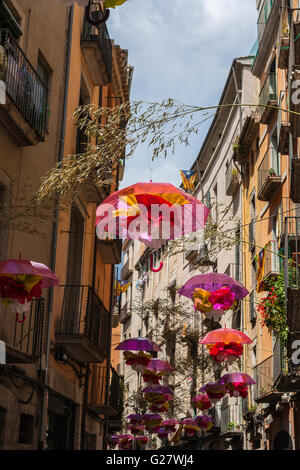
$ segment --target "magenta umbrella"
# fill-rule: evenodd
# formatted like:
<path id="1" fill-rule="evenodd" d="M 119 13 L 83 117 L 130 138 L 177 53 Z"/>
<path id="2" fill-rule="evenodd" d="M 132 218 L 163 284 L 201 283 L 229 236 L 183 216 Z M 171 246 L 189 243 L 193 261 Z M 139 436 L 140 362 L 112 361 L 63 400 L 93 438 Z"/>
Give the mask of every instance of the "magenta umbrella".
<path id="1" fill-rule="evenodd" d="M 58 280 L 54 273 L 44 264 L 33 261 L 21 259 L 18 260 L 13 259 L 0 262 L 0 274 L 3 275 L 9 274 L 14 275 L 23 275 L 21 274 L 40 276 L 42 277 L 41 283 L 41 287 L 44 288 L 55 286 L 58 284 Z"/>
<path id="2" fill-rule="evenodd" d="M 127 419 L 131 421 L 132 424 L 137 423 L 141 423 L 143 421 L 144 417 L 144 415 L 138 414 L 131 414 L 127 416 Z"/>
<path id="3" fill-rule="evenodd" d="M 193 295 L 195 291 L 198 287 L 207 291 L 213 292 L 225 286 L 229 286 L 231 291 L 235 294 L 235 300 L 240 300 L 249 294 L 248 290 L 240 283 L 232 278 L 228 274 L 211 273 L 207 273 L 194 276 L 185 283 L 183 287 L 177 292 L 181 295 L 193 299 Z"/>
<path id="4" fill-rule="evenodd" d="M 157 351 L 161 351 L 160 347 L 154 342 L 146 338 L 131 338 L 125 340 L 118 345 L 115 349 L 116 350 L 131 351 L 148 351 L 152 352 Z"/>
<path id="5" fill-rule="evenodd" d="M 146 415 L 145 413 L 143 420 L 146 425 L 149 422 L 161 423 L 163 420 L 163 419 L 159 414 L 153 413 L 147 413 Z"/>
<path id="6" fill-rule="evenodd" d="M 256 383 L 252 377 L 245 373 L 236 372 L 238 373 L 233 373 L 225 374 L 219 381 L 220 384 L 224 384 L 237 383 L 242 383 L 246 385 L 252 385 L 256 384 Z"/>
<path id="7" fill-rule="evenodd" d="M 152 358 L 154 359 L 151 359 L 146 369 L 157 373 L 162 372 L 169 372 L 173 370 L 173 368 L 168 362 L 157 358 Z"/>
<path id="8" fill-rule="evenodd" d="M 151 385 L 153 386 L 148 386 L 143 389 L 142 392 L 143 393 L 154 393 L 163 394 L 167 394 L 172 396 L 175 393 L 169 387 L 160 385 Z"/>

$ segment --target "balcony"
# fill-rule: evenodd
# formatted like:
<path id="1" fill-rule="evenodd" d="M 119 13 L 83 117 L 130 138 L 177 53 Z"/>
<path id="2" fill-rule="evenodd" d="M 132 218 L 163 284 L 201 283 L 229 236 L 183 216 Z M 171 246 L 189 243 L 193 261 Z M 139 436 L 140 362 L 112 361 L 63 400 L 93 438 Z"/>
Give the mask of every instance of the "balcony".
<path id="1" fill-rule="evenodd" d="M 127 280 L 132 273 L 133 271 L 133 269 L 131 260 L 128 259 L 126 263 L 124 265 L 121 271 L 121 279 L 123 280 Z"/>
<path id="2" fill-rule="evenodd" d="M 112 366 L 110 370 L 109 378 L 107 368 L 107 367 L 103 365 L 91 366 L 91 372 L 89 386 L 88 404 L 89 408 L 97 414 L 109 417 L 119 417 L 121 421 L 122 407 L 122 379 Z M 109 385 L 107 388 L 107 380 L 109 380 Z"/>
<path id="3" fill-rule="evenodd" d="M 258 37 L 259 45 L 262 41 L 262 39 L 264 35 L 268 22 L 272 9 L 274 2 L 275 4 L 274 0 L 264 0 L 259 16 L 257 24 L 258 32 Z"/>
<path id="4" fill-rule="evenodd" d="M 258 193 L 257 198 L 262 201 L 270 201 L 277 191 L 281 186 L 281 178 L 279 168 L 279 156 L 275 149 L 271 147 L 269 147 L 258 169 Z"/>
<path id="5" fill-rule="evenodd" d="M 239 187 L 240 182 L 239 178 L 238 171 L 234 166 L 232 160 L 231 160 L 226 170 L 225 176 L 226 188 L 226 195 L 231 196 L 233 196 L 236 191 Z"/>
<path id="6" fill-rule="evenodd" d="M 120 323 L 124 324 L 130 317 L 131 319 L 132 312 L 130 307 L 127 301 L 126 304 L 121 308 L 120 319 Z"/>
<path id="7" fill-rule="evenodd" d="M 1 44 L 2 48 L 0 60 L 0 80 L 4 81 L 6 86 L 6 104 L 0 104 L 0 121 L 5 127 L 19 146 L 26 146 L 35 145 L 44 140 L 48 111 L 48 91 L 37 73 L 28 60 L 8 29 L 4 29 L 0 28 Z"/>
<path id="8" fill-rule="evenodd" d="M 287 69 L 289 62 L 289 52 L 290 36 L 289 25 L 288 21 L 287 12 L 283 9 L 280 21 L 279 35 L 278 56 L 278 67 L 281 69 Z"/>
<path id="9" fill-rule="evenodd" d="M 269 73 L 265 81 L 260 93 L 259 98 L 259 104 L 262 110 L 261 121 L 262 124 L 268 124 L 273 116 L 274 112 L 277 108 L 277 87 L 276 85 L 277 81 L 277 77 L 275 73 Z"/>
<path id="10" fill-rule="evenodd" d="M 290 127 L 289 116 L 289 112 L 284 110 L 289 109 L 288 100 L 288 91 L 281 91 L 280 94 L 279 107 L 283 109 L 278 109 L 277 133 L 279 137 L 278 140 L 278 151 L 280 154 L 287 155 L 289 154 L 289 137 Z"/>
<path id="11" fill-rule="evenodd" d="M 253 386 L 253 392 L 254 398 L 257 403 L 267 403 L 269 404 L 276 403 L 283 394 L 274 389 L 274 376 L 276 379 L 276 372 L 275 368 L 276 364 L 273 356 L 271 356 L 253 368 L 253 377 L 257 384 Z"/>
<path id="12" fill-rule="evenodd" d="M 254 143 L 257 135 L 258 135 L 259 129 L 260 114 L 259 111 L 251 112 L 251 114 L 246 117 L 243 123 L 241 134 L 239 138 L 239 145 L 240 143 L 239 149 L 235 157 L 236 161 L 241 165 L 245 164 L 248 158 L 250 152 L 253 146 L 253 141 Z"/>
<path id="13" fill-rule="evenodd" d="M 281 258 L 276 254 L 278 251 L 277 246 L 277 242 L 272 240 L 269 246 L 266 247 L 265 256 L 264 273 L 263 280 L 266 281 L 272 278 L 276 278 L 280 275 L 281 269 Z"/>
<path id="14" fill-rule="evenodd" d="M 118 239 L 114 239 L 100 240 L 98 238 L 97 242 L 100 246 L 100 250 L 101 258 L 104 264 L 108 264 L 113 265 L 118 264 L 121 262 L 122 256 L 122 240 Z"/>
<path id="15" fill-rule="evenodd" d="M 300 11 L 298 10 L 299 11 L 295 11 L 293 16 L 294 22 L 294 38 L 298 37 L 300 33 Z M 294 63 L 298 65 L 300 65 L 300 44 L 298 40 L 295 40 L 294 43 Z"/>
<path id="16" fill-rule="evenodd" d="M 112 47 L 111 42 L 107 28 L 105 24 L 102 24 L 98 26 L 92 26 L 85 21 L 81 43 L 81 47 L 86 66 L 94 86 L 103 86 L 107 85 L 111 82 L 112 72 Z"/>
<path id="17" fill-rule="evenodd" d="M 41 357 L 42 353 L 43 328 L 44 320 L 44 305 L 45 303 L 43 298 L 33 299 L 31 303 L 31 307 L 29 311 L 25 313 L 25 321 L 21 323 L 16 322 L 15 316 L 6 308 L 2 310 L 1 315 L 2 319 L 2 323 L 0 323 L 0 339 L 6 343 L 6 363 L 9 364 L 34 363 Z"/>
<path id="18" fill-rule="evenodd" d="M 283 240 L 282 240 L 284 247 L 284 269 L 285 287 L 287 295 L 287 320 L 290 332 L 294 334 L 300 331 L 300 317 L 299 313 L 300 299 L 300 217 L 286 217 L 285 220 Z"/>
<path id="19" fill-rule="evenodd" d="M 300 78 L 300 65 L 292 65 L 291 80 L 291 88 L 290 107 L 290 111 L 292 111 L 290 114 L 290 120 L 291 132 L 294 137 L 300 137 L 300 101 L 298 96 L 298 92 L 299 86 L 298 86 Z M 295 45 L 297 42 L 299 47 L 299 41 L 295 41 Z"/>
<path id="20" fill-rule="evenodd" d="M 102 362 L 108 355 L 110 335 L 110 315 L 93 289 L 89 286 L 79 286 L 67 285 L 58 287 L 60 291 L 59 294 L 63 296 L 60 319 L 56 327 L 56 347 L 63 350 L 72 358 L 78 362 Z"/>
<path id="21" fill-rule="evenodd" d="M 291 179 L 291 187 L 290 192 L 291 198 L 294 203 L 300 203 L 300 187 L 299 183 L 300 179 L 300 155 L 297 155 L 292 158 Z"/>

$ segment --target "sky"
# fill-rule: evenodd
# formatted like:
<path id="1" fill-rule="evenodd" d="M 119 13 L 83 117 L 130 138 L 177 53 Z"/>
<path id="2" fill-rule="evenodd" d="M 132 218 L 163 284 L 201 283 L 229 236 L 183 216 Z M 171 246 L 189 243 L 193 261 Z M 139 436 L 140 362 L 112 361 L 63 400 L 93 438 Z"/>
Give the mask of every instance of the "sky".
<path id="1" fill-rule="evenodd" d="M 130 65 L 134 66 L 134 72 L 130 99 L 157 102 L 170 97 L 189 105 L 210 106 L 218 105 L 233 59 L 242 56 L 248 56 L 257 37 L 257 16 L 255 0 L 128 0 L 125 4 L 112 10 L 107 25 L 111 38 L 124 49 L 128 49 Z M 166 160 L 162 158 L 152 162 L 151 153 L 146 145 L 140 145 L 137 149 L 135 155 L 126 161 L 125 175 L 120 187 L 124 187 L 139 181 L 169 182 L 178 186 L 181 183 L 179 169 L 189 169 L 196 158 L 209 126 L 209 122 L 202 126 L 198 135 L 192 137 L 190 146 L 177 146 L 174 155 L 170 155 Z"/>

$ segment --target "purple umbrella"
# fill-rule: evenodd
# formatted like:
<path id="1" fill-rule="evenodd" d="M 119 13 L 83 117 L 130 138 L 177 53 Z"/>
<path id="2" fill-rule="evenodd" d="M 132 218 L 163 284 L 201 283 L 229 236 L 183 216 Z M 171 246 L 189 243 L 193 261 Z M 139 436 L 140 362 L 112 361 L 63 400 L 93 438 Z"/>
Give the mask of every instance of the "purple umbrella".
<path id="1" fill-rule="evenodd" d="M 126 418 L 130 420 L 132 424 L 137 423 L 141 423 L 143 421 L 144 417 L 144 415 L 138 414 L 131 414 L 127 416 L 128 417 Z"/>
<path id="2" fill-rule="evenodd" d="M 242 373 L 238 372 L 236 373 L 232 373 L 226 374 L 222 377 L 221 378 L 218 383 L 222 384 L 231 383 L 243 383 L 246 385 L 252 385 L 256 384 L 252 377 L 245 373 Z"/>
<path id="3" fill-rule="evenodd" d="M 150 351 L 152 352 L 157 351 L 161 351 L 160 347 L 154 342 L 153 342 L 146 338 L 132 338 L 125 340 L 118 345 L 115 349 L 116 350 L 131 351 Z"/>
<path id="4" fill-rule="evenodd" d="M 181 295 L 193 299 L 193 295 L 195 291 L 195 289 L 200 288 L 212 292 L 216 290 L 220 289 L 225 286 L 230 286 L 231 291 L 235 293 L 235 300 L 240 300 L 250 293 L 248 291 L 241 283 L 231 278 L 228 274 L 210 273 L 205 274 L 197 275 L 188 280 L 182 288 L 177 292 Z"/>
<path id="5" fill-rule="evenodd" d="M 153 386 L 148 386 L 143 389 L 142 392 L 143 393 L 153 393 L 164 394 L 173 395 L 174 393 L 169 387 L 160 385 L 151 385 Z"/>
<path id="6" fill-rule="evenodd" d="M 151 422 L 162 422 L 163 420 L 163 419 L 159 414 L 153 413 L 149 413 L 144 415 L 144 423 Z"/>
<path id="7" fill-rule="evenodd" d="M 157 358 L 152 358 L 154 359 L 151 359 L 147 367 L 147 370 L 150 370 L 157 373 L 162 372 L 169 372 L 173 370 L 173 368 L 168 362 Z"/>

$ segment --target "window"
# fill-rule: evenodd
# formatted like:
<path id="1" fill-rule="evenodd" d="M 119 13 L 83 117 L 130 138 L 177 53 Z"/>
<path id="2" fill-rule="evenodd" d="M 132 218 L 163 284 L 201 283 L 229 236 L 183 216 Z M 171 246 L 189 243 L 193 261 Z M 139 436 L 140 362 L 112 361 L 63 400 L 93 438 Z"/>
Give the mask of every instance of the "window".
<path id="1" fill-rule="evenodd" d="M 33 443 L 34 421 L 34 416 L 27 414 L 22 413 L 20 416 L 19 438 L 19 443 L 22 444 L 30 445 Z"/>
<path id="2" fill-rule="evenodd" d="M 45 60 L 40 56 L 38 59 L 37 70 L 37 72 L 43 84 L 47 87 L 47 88 L 49 92 L 50 80 L 50 67 L 47 65 Z M 47 131 L 48 129 L 48 123 L 50 114 L 49 105 L 48 106 L 49 100 L 49 95 L 48 98 L 44 103 L 42 103 L 45 120 L 45 127 Z"/>

